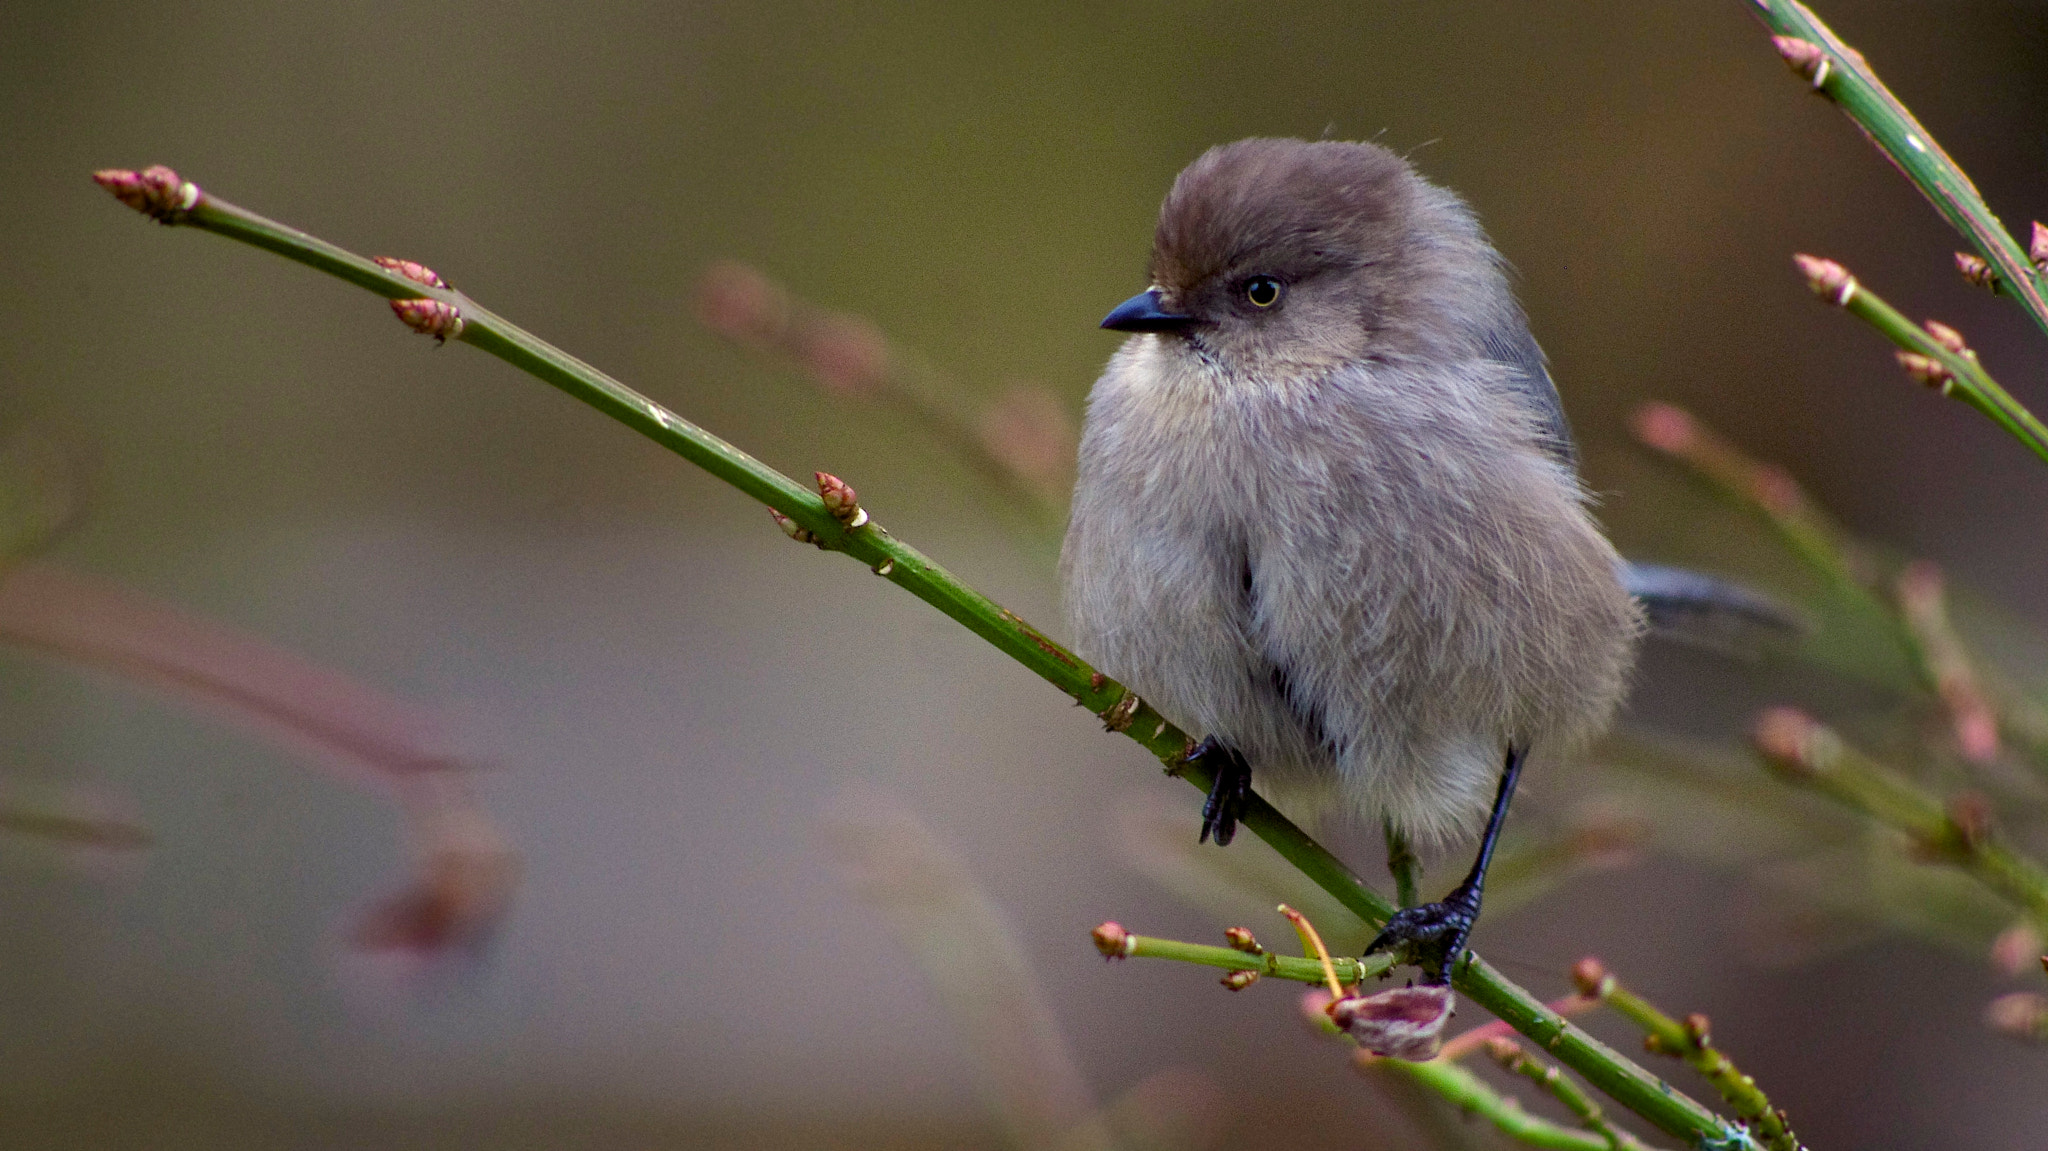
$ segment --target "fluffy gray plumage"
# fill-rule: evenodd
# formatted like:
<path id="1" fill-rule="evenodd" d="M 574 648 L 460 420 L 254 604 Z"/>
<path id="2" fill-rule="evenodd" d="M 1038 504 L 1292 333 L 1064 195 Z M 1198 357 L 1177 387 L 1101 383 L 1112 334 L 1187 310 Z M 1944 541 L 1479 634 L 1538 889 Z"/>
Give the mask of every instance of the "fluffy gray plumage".
<path id="1" fill-rule="evenodd" d="M 1558 398 L 1495 252 L 1464 203 L 1374 144 L 1253 139 L 1211 149 L 1177 177 L 1158 220 L 1150 274 L 1164 309 L 1194 317 L 1183 329 L 1132 335 L 1113 357 L 1090 397 L 1062 566 L 1069 622 L 1080 652 L 1187 730 L 1215 735 L 1244 753 L 1262 790 L 1298 816 L 1333 807 L 1383 817 L 1424 841 L 1440 841 L 1483 822 L 1509 745 L 1551 755 L 1578 747 L 1608 725 L 1622 695 L 1641 618 L 1617 576 L 1618 557 L 1589 513 Z M 1263 309 L 1246 297 L 1253 276 L 1280 280 L 1283 296 Z"/>

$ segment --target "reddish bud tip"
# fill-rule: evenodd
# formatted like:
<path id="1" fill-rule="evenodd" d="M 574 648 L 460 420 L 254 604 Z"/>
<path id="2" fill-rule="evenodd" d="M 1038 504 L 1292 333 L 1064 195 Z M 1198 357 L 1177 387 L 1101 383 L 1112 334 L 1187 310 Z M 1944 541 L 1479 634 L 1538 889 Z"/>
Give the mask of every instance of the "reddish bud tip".
<path id="1" fill-rule="evenodd" d="M 748 265 L 727 260 L 708 267 L 698 281 L 695 308 L 699 320 L 718 334 L 759 346 L 780 342 L 788 326 L 793 305 L 786 291 L 775 281 Z"/>
<path id="2" fill-rule="evenodd" d="M 1791 516 L 1799 511 L 1803 503 L 1803 493 L 1790 473 L 1775 465 L 1764 464 L 1756 466 L 1750 475 L 1748 485 L 1750 497 L 1767 511 L 1779 516 Z"/>
<path id="3" fill-rule="evenodd" d="M 94 172 L 94 180 L 123 203 L 161 223 L 175 224 L 198 202 L 200 191 L 196 185 L 182 179 L 173 169 L 157 164 L 139 172 L 117 168 Z"/>
<path id="4" fill-rule="evenodd" d="M 2029 249 L 2029 258 L 2038 269 L 2048 273 L 2048 226 L 2039 221 L 2033 221 L 2032 225 Z"/>
<path id="5" fill-rule="evenodd" d="M 1688 1040 L 1696 1046 L 1703 1049 L 1711 1046 L 1711 1022 L 1705 1014 L 1696 1012 L 1687 1015 L 1683 1021 L 1684 1030 Z"/>
<path id="6" fill-rule="evenodd" d="M 505 918 L 521 872 L 518 857 L 508 849 L 487 847 L 444 850 L 426 862 L 423 872 L 406 891 L 376 907 L 353 931 L 354 946 L 368 952 L 428 954 L 448 952 L 478 944 Z"/>
<path id="7" fill-rule="evenodd" d="M 1988 764 L 1996 761 L 2000 754 L 2001 745 L 1996 718 L 1984 707 L 1976 707 L 1957 715 L 1955 721 L 1957 744 L 1962 755 L 1973 763 Z"/>
<path id="8" fill-rule="evenodd" d="M 1794 260 L 1810 289 L 1817 295 L 1838 306 L 1847 306 L 1853 297 L 1857 286 L 1854 278 L 1840 263 L 1804 254 L 1795 254 Z"/>
<path id="9" fill-rule="evenodd" d="M 1242 991 L 1258 981 L 1261 973 L 1251 970 L 1238 970 L 1225 973 L 1219 982 L 1230 991 Z"/>
<path id="10" fill-rule="evenodd" d="M 467 324 L 456 307 L 433 299 L 419 298 L 389 301 L 393 311 L 402 322 L 418 333 L 434 337 L 437 343 L 443 343 L 450 338 L 459 338 Z"/>
<path id="11" fill-rule="evenodd" d="M 373 262 L 383 269 L 390 271 L 414 282 L 436 289 L 446 289 L 450 286 L 432 269 L 413 261 L 385 256 L 373 257 Z"/>
<path id="12" fill-rule="evenodd" d="M 983 447 L 1003 467 L 1030 486 L 1044 491 L 1062 491 L 1076 455 L 1078 435 L 1067 406 L 1046 388 L 1027 386 L 1013 387 L 982 413 L 974 428 Z"/>
<path id="13" fill-rule="evenodd" d="M 1097 950 L 1107 958 L 1121 958 L 1129 956 L 1135 948 L 1135 938 L 1119 924 L 1113 921 L 1107 921 L 1092 930 L 1091 935 Z"/>
<path id="14" fill-rule="evenodd" d="M 1329 1017 L 1368 1050 L 1377 1055 L 1411 1061 L 1425 1061 L 1435 1056 L 1442 1047 L 1443 1032 L 1454 1010 L 1454 999 L 1448 987 L 1421 986 L 1388 989 L 1370 996 L 1348 996 L 1329 1005 Z"/>
<path id="15" fill-rule="evenodd" d="M 1939 321 L 1929 319 L 1922 326 L 1934 340 L 1947 350 L 1959 355 L 1969 354 L 1969 349 L 1963 337 L 1953 328 Z"/>
<path id="16" fill-rule="evenodd" d="M 1994 1030 L 2013 1037 L 2033 1041 L 2040 1041 L 2048 1037 L 2048 999 L 2034 992 L 2015 992 L 1996 998 L 1988 1004 L 1984 1016 L 1986 1024 Z"/>
<path id="17" fill-rule="evenodd" d="M 1939 566 L 1928 560 L 1916 560 L 1907 564 L 1897 577 L 1896 588 L 1903 607 L 1912 611 L 1923 611 L 1940 604 L 1945 591 L 1945 579 Z"/>
<path id="18" fill-rule="evenodd" d="M 1929 387 L 1938 389 L 1946 393 L 1953 383 L 1953 375 L 1946 366 L 1934 358 L 1909 351 L 1899 350 L 1895 354 L 1896 359 L 1912 378 Z"/>
<path id="19" fill-rule="evenodd" d="M 798 359 L 827 391 L 841 395 L 867 395 L 881 390 L 887 382 L 892 366 L 889 344 L 878 328 L 864 318 L 847 315 L 823 315 L 798 334 L 799 345 L 795 350 Z"/>
<path id="20" fill-rule="evenodd" d="M 1488 1055 L 1505 1066 L 1511 1066 L 1525 1056 L 1523 1049 L 1515 1040 L 1502 1036 L 1493 1036 L 1486 1041 L 1485 1046 Z"/>
<path id="21" fill-rule="evenodd" d="M 1983 259 L 1976 255 L 1959 251 L 1955 253 L 1955 261 L 1958 272 L 1971 284 L 1996 292 L 2000 282 L 1998 273 Z"/>
<path id="22" fill-rule="evenodd" d="M 1620 867 L 1632 862 L 1639 856 L 1641 847 L 1650 839 L 1651 827 L 1643 821 L 1627 818 L 1617 813 L 1595 815 L 1571 827 L 1567 845 L 1573 859 L 1584 864 L 1599 867 Z"/>
<path id="23" fill-rule="evenodd" d="M 1652 401 L 1639 406 L 1631 417 L 1632 428 L 1639 441 L 1656 450 L 1671 454 L 1683 454 L 1698 443 L 1699 431 L 1697 423 L 1689 413 L 1673 405 Z"/>
<path id="24" fill-rule="evenodd" d="M 828 511 L 838 520 L 850 527 L 860 527 L 868 521 L 867 513 L 858 505 L 856 492 L 849 484 L 835 476 L 822 472 L 815 472 L 814 475 L 823 501 Z"/>
<path id="25" fill-rule="evenodd" d="M 1580 995 L 1589 998 L 1605 998 L 1614 986 L 1615 982 L 1612 976 L 1597 957 L 1587 956 L 1576 963 L 1571 970 L 1571 978 L 1575 988 Z"/>
<path id="26" fill-rule="evenodd" d="M 1752 735 L 1757 748 L 1780 769 L 1799 776 L 1813 776 L 1822 770 L 1831 733 L 1810 717 L 1794 708 L 1780 706 L 1767 709 L 1759 718 Z"/>
<path id="27" fill-rule="evenodd" d="M 1229 927 L 1224 933 L 1228 946 L 1236 950 L 1254 955 L 1263 955 L 1265 950 L 1257 941 L 1249 929 L 1242 927 Z"/>
<path id="28" fill-rule="evenodd" d="M 1772 43 L 1794 72 L 1810 81 L 1817 91 L 1824 85 L 1830 70 L 1830 62 L 1824 49 L 1818 44 L 1793 37 L 1773 36 Z"/>
<path id="29" fill-rule="evenodd" d="M 1100 672 L 1092 672 L 1089 678 L 1090 689 L 1100 691 L 1107 681 L 1107 676 Z"/>
<path id="30" fill-rule="evenodd" d="M 2008 928 L 1997 936 L 1991 945 L 1989 957 L 1994 969 L 2007 976 L 2019 976 L 2042 951 L 2043 940 L 2037 929 L 2028 921 L 2021 921 Z M 2044 957 L 2044 963 L 2048 963 L 2048 957 Z"/>

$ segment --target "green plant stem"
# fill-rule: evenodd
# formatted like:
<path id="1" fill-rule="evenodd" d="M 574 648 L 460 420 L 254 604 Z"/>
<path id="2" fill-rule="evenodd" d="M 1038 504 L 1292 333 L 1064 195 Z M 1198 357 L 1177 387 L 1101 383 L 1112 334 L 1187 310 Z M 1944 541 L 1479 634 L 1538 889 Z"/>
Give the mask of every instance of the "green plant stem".
<path id="1" fill-rule="evenodd" d="M 1670 1017 L 1608 975 L 1599 982 L 1598 993 L 1606 1003 L 1645 1031 L 1647 1049 L 1681 1059 L 1712 1084 L 1769 1151 L 1803 1151 L 1803 1146 L 1791 1130 L 1782 1110 L 1775 1109 L 1753 1078 L 1742 1073 L 1730 1059 L 1712 1046 L 1705 1016 L 1693 1015 L 1684 1024 Z"/>
<path id="2" fill-rule="evenodd" d="M 1890 616 L 1890 600 L 1882 594 L 1885 564 L 1849 534 L 1782 467 L 1753 458 L 1689 412 L 1668 404 L 1652 402 L 1638 408 L 1631 420 L 1637 439 L 1646 447 L 1677 462 L 1733 504 L 1761 517 L 1793 554 L 1843 595 L 1864 602 Z"/>
<path id="3" fill-rule="evenodd" d="M 1167 769 L 1206 793 L 1214 780 L 1203 766 L 1184 762 L 1194 741 L 1135 696 L 878 525 L 845 526 L 827 510 L 821 496 L 590 366 L 531 335 L 451 289 L 428 288 L 339 248 L 194 189 L 193 201 L 166 220 L 234 238 L 316 268 L 391 300 L 432 299 L 459 309 L 465 324 L 456 338 L 497 356 L 601 411 L 777 511 L 814 536 L 820 548 L 846 553 L 947 615 L 1071 697 L 1160 759 Z M 1620 1103 L 1674 1136 L 1703 1146 L 1747 1147 L 1742 1130 L 1574 1027 L 1471 952 L 1453 969 L 1456 988 L 1534 1040 Z M 1382 925 L 1395 909 L 1329 852 L 1264 800 L 1254 795 L 1240 821 L 1301 872 L 1367 923 Z"/>
<path id="4" fill-rule="evenodd" d="M 1389 870 L 1395 882 L 1397 901 L 1402 909 L 1420 905 L 1418 889 L 1419 861 L 1406 835 L 1389 820 L 1384 825 Z"/>
<path id="5" fill-rule="evenodd" d="M 2027 254 L 1992 212 L 1973 183 L 1931 135 L 1878 78 L 1861 56 L 1806 7 L 1795 0 L 1746 0 L 1746 6 L 1776 34 L 1818 45 L 1826 52 L 1828 68 L 1817 89 L 1840 107 L 1876 147 L 1923 193 L 1936 209 L 1999 273 L 2003 291 L 2018 302 L 2044 331 L 2048 333 L 2048 278 L 2027 259 Z"/>
<path id="6" fill-rule="evenodd" d="M 1481 1116 L 1506 1135 L 1534 1147 L 1564 1151 L 1612 1151 L 1615 1145 L 1601 1133 L 1570 1128 L 1529 1113 L 1514 1099 L 1494 1090 L 1474 1073 L 1458 1063 L 1440 1059 L 1420 1063 L 1380 1058 L 1371 1064 L 1373 1070 L 1405 1076 L 1440 1095 L 1462 1110 Z"/>
<path id="7" fill-rule="evenodd" d="M 1845 299 L 1835 300 L 1850 313 L 1865 321 L 1899 348 L 1939 361 L 1948 371 L 1949 377 L 1940 386 L 1940 390 L 1978 410 L 2043 459 L 2048 461 L 2048 428 L 1986 373 L 1974 355 L 1955 351 L 1945 346 L 1859 282 L 1852 280 Z"/>
<path id="8" fill-rule="evenodd" d="M 1323 984 L 1325 976 L 1321 963 L 1313 957 L 1282 956 L 1270 951 L 1254 954 L 1230 948 L 1137 935 L 1128 935 L 1118 957 L 1164 959 L 1236 971 L 1253 971 L 1261 975 L 1317 985 Z M 1391 958 L 1382 954 L 1357 959 L 1332 957 L 1338 981 L 1345 984 L 1356 984 L 1384 974 L 1394 966 Z"/>
<path id="9" fill-rule="evenodd" d="M 1964 800 L 1946 805 L 1908 778 L 1850 746 L 1837 733 L 1799 712 L 1775 708 L 1759 723 L 1757 742 L 1768 764 L 1790 780 L 1811 787 L 1905 834 L 1922 857 L 1954 865 L 2027 913 L 2039 929 L 2048 934 L 2048 870 L 1997 841 L 1988 825 L 1988 813 L 1974 813 Z"/>
<path id="10" fill-rule="evenodd" d="M 1489 1046 L 1489 1052 L 1510 1072 L 1524 1076 L 1549 1093 L 1578 1118 L 1583 1126 L 1600 1136 L 1610 1151 L 1646 1151 L 1643 1144 L 1632 1134 L 1613 1125 L 1596 1102 L 1558 1068 L 1532 1056 L 1509 1040 Z"/>

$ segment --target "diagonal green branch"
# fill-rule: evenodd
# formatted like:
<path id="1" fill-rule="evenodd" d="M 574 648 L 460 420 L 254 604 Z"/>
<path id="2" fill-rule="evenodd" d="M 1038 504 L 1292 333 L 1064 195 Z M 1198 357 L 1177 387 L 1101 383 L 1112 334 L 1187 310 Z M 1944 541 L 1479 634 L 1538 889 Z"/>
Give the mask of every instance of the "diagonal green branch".
<path id="1" fill-rule="evenodd" d="M 1931 135 L 1877 77 L 1860 53 L 1843 42 L 1828 26 L 1797 0 L 1747 0 L 1749 6 L 1778 38 L 1777 47 L 1794 69 L 1837 105 L 1997 271 L 2002 294 L 2012 295 L 2044 331 L 2048 331 L 2048 280 L 1986 204 L 1974 184 Z"/>
<path id="2" fill-rule="evenodd" d="M 1707 1016 L 1695 1012 L 1682 1022 L 1673 1019 L 1645 999 L 1626 988 L 1596 960 L 1589 956 L 1574 967 L 1573 978 L 1581 994 L 1601 1000 L 1644 1030 L 1646 1049 L 1681 1059 L 1715 1087 L 1769 1151 L 1805 1151 L 1782 1108 L 1776 1108 L 1750 1075 L 1743 1074 L 1730 1058 L 1713 1046 Z"/>
<path id="3" fill-rule="evenodd" d="M 823 497 L 601 372 L 499 317 L 416 265 L 387 267 L 208 195 L 166 167 L 138 172 L 109 169 L 94 178 L 119 198 L 162 223 L 193 226 L 254 245 L 318 269 L 388 299 L 405 322 L 440 337 L 468 342 L 561 389 L 727 482 L 791 521 L 789 530 L 824 549 L 844 552 L 947 615 L 1092 711 L 1161 760 L 1168 770 L 1206 792 L 1214 780 L 1200 765 L 1184 762 L 1193 741 L 1144 702 L 863 515 L 841 519 Z M 1574 1026 L 1469 951 L 1453 976 L 1458 989 L 1549 1051 L 1608 1095 L 1667 1132 L 1701 1146 L 1736 1148 L 1754 1146 L 1744 1131 Z M 1265 801 L 1255 796 L 1240 822 L 1361 919 L 1378 926 L 1395 910 L 1334 856 Z"/>
<path id="4" fill-rule="evenodd" d="M 1956 330 L 1931 320 L 1923 329 L 1857 281 L 1840 263 L 1801 254 L 1793 257 L 1814 293 L 1864 321 L 1901 349 L 1900 360 L 1909 372 L 1943 394 L 1958 398 L 1989 418 L 2044 459 L 2048 461 L 2048 428 L 1988 375 Z"/>
<path id="5" fill-rule="evenodd" d="M 1766 711 L 1755 726 L 1754 741 L 1769 766 L 1791 781 L 1815 789 L 1908 836 L 1915 853 L 1926 861 L 1952 864 L 2028 914 L 2037 926 L 2048 930 L 2048 869 L 2001 842 L 1992 830 L 1990 810 L 1981 797 L 1965 792 L 1944 803 L 1911 780 L 1854 748 L 1831 729 L 1794 708 L 1778 707 Z"/>

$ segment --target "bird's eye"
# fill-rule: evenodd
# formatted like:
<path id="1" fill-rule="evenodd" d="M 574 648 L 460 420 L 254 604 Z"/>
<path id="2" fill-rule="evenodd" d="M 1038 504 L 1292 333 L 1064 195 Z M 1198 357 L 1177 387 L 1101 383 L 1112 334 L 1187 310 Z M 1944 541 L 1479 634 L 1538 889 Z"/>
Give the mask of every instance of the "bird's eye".
<path id="1" fill-rule="evenodd" d="M 1276 279 L 1269 276 L 1255 276 L 1244 282 L 1243 291 L 1245 298 L 1254 306 L 1262 309 L 1272 307 L 1280 300 L 1282 293 L 1282 284 Z"/>

